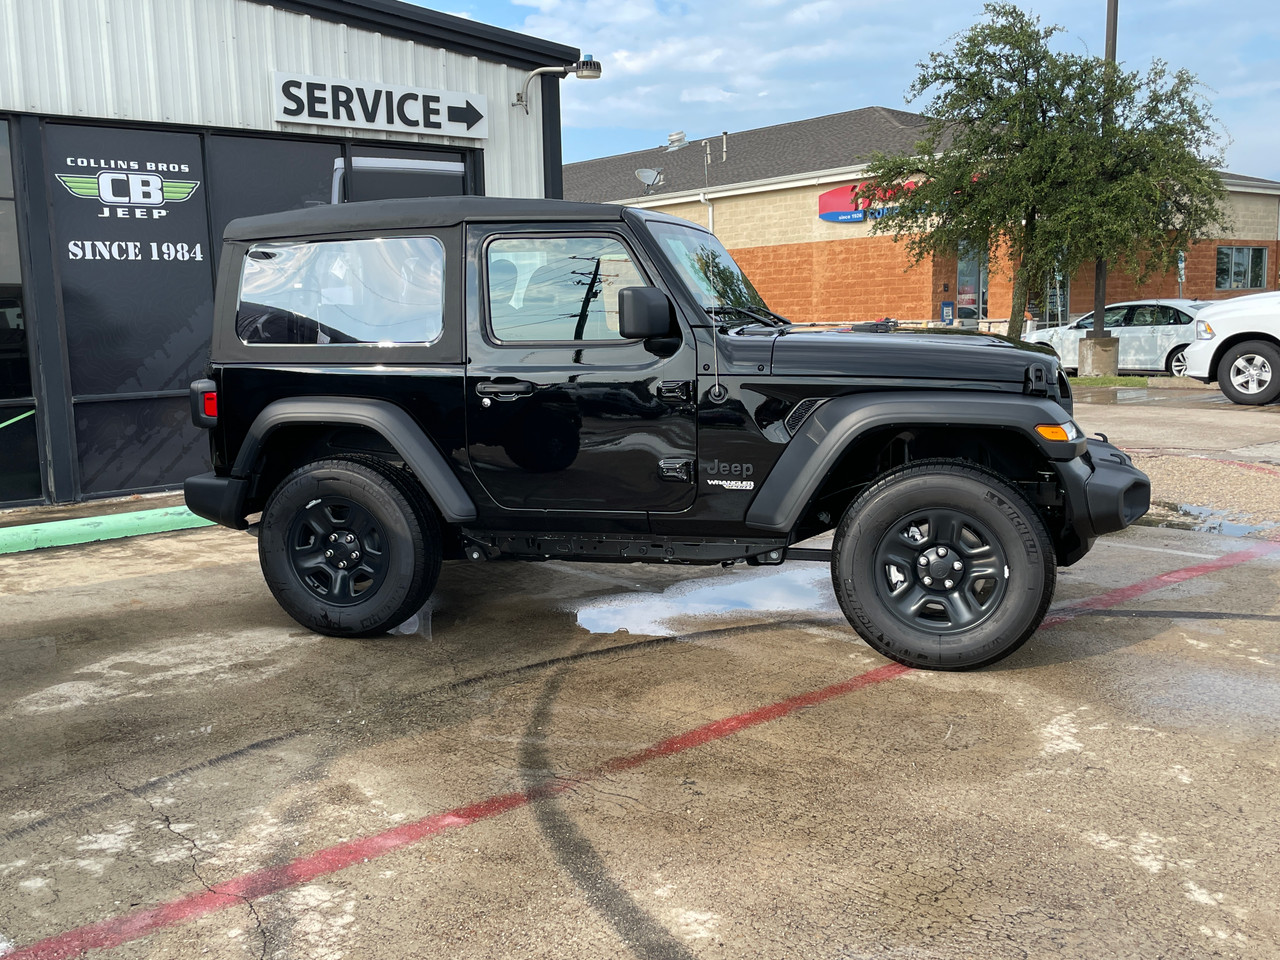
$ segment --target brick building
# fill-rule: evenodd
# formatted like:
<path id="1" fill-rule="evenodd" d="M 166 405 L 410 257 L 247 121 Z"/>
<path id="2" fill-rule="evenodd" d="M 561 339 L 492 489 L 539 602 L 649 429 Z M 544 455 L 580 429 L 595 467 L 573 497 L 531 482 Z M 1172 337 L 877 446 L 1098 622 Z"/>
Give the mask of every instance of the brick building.
<path id="1" fill-rule="evenodd" d="M 849 198 L 873 152 L 909 152 L 924 135 L 925 116 L 881 107 L 870 107 L 823 117 L 694 140 L 673 133 L 667 146 L 565 165 L 564 184 L 566 199 L 617 202 L 658 209 L 709 226 L 731 251 L 774 310 L 797 319 L 836 322 L 892 317 L 908 321 L 940 318 L 944 302 L 953 304 L 959 317 L 1008 319 L 1013 282 L 997 256 L 987 274 L 980 256 L 927 260 L 913 267 L 903 247 L 887 235 L 871 236 L 871 214 L 858 211 Z M 1232 224 L 1220 237 L 1199 243 L 1188 253 L 1182 283 L 1174 271 L 1138 287 L 1130 276 L 1114 270 L 1108 280 L 1109 301 L 1148 297 L 1220 298 L 1278 289 L 1277 268 L 1280 258 L 1280 182 L 1225 173 Z M 1036 313 L 1046 312 L 1051 322 L 1092 310 L 1093 271 L 1091 266 L 1072 278 L 1057 278 L 1036 297 Z"/>

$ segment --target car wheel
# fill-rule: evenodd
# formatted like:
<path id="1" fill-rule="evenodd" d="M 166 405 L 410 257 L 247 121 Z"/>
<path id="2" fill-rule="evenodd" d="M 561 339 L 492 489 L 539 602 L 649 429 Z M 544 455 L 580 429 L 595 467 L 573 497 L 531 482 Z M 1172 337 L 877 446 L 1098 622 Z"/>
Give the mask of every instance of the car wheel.
<path id="1" fill-rule="evenodd" d="M 877 480 L 850 505 L 836 529 L 832 557 L 832 577 L 838 600 L 853 629 L 881 654 L 908 666 L 944 670 L 973 669 L 1001 660 L 1022 645 L 1042 621 L 1052 597 L 1056 574 L 1055 552 L 1039 515 L 1023 496 L 991 472 L 957 461 L 935 460 L 908 465 Z"/>
<path id="2" fill-rule="evenodd" d="M 1187 373 L 1187 363 L 1185 355 L 1185 346 L 1179 346 L 1170 353 L 1166 365 L 1167 370 L 1173 377 L 1186 377 Z"/>
<path id="3" fill-rule="evenodd" d="M 373 456 L 318 460 L 294 470 L 274 490 L 263 511 L 259 533 L 259 558 L 267 585 L 286 612 L 305 627 L 326 635 L 355 637 L 381 634 L 405 621 L 426 602 L 439 575 L 442 553 L 439 525 L 434 512 L 417 482 L 405 472 Z"/>
<path id="4" fill-rule="evenodd" d="M 1220 388 L 1226 397 L 1237 404 L 1258 405 L 1269 403 L 1280 394 L 1280 351 L 1272 344 L 1262 341 L 1247 341 L 1231 347 L 1220 360 L 1217 371 Z"/>

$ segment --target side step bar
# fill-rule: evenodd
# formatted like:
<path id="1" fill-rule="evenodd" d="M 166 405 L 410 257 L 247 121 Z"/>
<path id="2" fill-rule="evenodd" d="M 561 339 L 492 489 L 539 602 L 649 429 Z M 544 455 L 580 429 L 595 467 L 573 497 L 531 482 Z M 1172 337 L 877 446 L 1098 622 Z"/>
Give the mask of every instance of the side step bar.
<path id="1" fill-rule="evenodd" d="M 808 548 L 788 548 L 785 556 L 785 560 L 811 561 L 830 563 L 832 556 L 832 549 Z"/>

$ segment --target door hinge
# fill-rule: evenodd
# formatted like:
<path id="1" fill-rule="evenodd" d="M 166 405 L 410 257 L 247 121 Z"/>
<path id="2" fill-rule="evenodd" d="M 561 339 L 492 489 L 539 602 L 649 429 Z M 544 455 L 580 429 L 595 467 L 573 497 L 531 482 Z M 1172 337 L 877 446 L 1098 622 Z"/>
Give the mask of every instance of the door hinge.
<path id="1" fill-rule="evenodd" d="M 659 472 L 662 480 L 677 482 L 693 482 L 693 461 L 688 459 L 664 459 L 659 462 Z"/>
<path id="2" fill-rule="evenodd" d="M 664 381 L 659 383 L 657 392 L 660 399 L 688 402 L 693 398 L 692 382 L 686 381 Z"/>

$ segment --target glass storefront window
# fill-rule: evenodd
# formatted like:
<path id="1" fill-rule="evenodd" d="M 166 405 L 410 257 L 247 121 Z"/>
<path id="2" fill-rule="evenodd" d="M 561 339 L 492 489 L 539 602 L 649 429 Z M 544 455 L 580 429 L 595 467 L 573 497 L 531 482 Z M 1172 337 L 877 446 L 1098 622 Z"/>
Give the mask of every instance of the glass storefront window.
<path id="1" fill-rule="evenodd" d="M 1235 247 L 1219 246 L 1217 250 L 1216 289 L 1264 289 L 1266 285 L 1266 247 Z"/>
<path id="2" fill-rule="evenodd" d="M 986 252 L 961 249 L 959 256 L 956 289 L 956 317 L 960 320 L 987 320 L 988 268 Z"/>
<path id="3" fill-rule="evenodd" d="M 5 453 L 0 459 L 0 504 L 37 499 L 42 496 L 35 412 L 32 394 L 26 320 L 24 316 L 9 125 L 0 119 L 0 449 Z"/>

